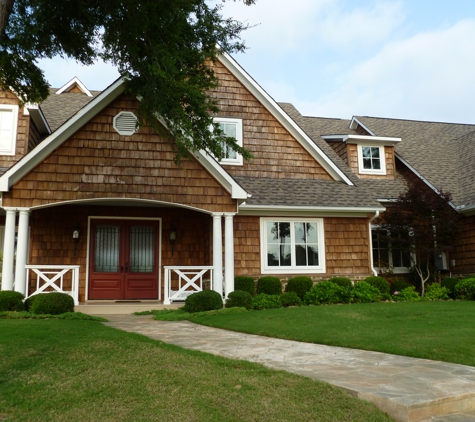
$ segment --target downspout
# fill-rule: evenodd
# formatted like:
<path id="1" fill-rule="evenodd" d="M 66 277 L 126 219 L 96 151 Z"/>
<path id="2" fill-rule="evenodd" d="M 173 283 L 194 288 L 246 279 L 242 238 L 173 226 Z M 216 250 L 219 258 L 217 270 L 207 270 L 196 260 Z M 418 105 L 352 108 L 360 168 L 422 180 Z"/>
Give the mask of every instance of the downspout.
<path id="1" fill-rule="evenodd" d="M 376 219 L 379 217 L 379 211 L 378 209 L 375 213 L 375 214 L 369 221 L 369 233 L 370 253 L 370 263 L 371 263 L 370 267 L 374 275 L 377 276 L 378 274 L 373 265 L 373 252 L 372 235 L 372 231 L 371 227 L 372 225 L 371 223 Z"/>

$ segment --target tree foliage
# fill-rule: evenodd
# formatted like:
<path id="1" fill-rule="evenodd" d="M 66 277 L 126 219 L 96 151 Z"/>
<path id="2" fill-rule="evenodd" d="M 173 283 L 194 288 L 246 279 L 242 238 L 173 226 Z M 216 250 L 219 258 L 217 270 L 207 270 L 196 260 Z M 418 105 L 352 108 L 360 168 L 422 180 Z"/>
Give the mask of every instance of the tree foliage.
<path id="1" fill-rule="evenodd" d="M 98 59 L 114 64 L 125 81 L 125 90 L 141 100 L 137 111 L 140 125 L 146 124 L 167 135 L 175 147 L 177 158 L 186 157 L 189 151 L 204 149 L 219 157 L 223 152 L 223 142 L 249 159 L 251 154 L 238 145 L 233 138 L 226 137 L 218 125 L 213 124 L 212 115 L 219 111 L 219 105 L 209 92 L 219 84 L 212 67 L 221 51 L 230 53 L 241 51 L 245 48 L 240 36 L 246 25 L 221 15 L 221 5 L 209 6 L 205 0 L 0 0 L 0 88 L 13 90 L 23 102 L 41 102 L 49 95 L 49 86 L 37 64 L 38 59 L 58 56 L 70 58 L 88 66 Z M 247 6 L 256 0 L 243 0 Z"/>
<path id="2" fill-rule="evenodd" d="M 459 231 L 459 215 L 451 205 L 451 194 L 441 190 L 437 193 L 432 190 L 419 178 L 411 175 L 408 180 L 408 188 L 406 192 L 401 194 L 395 203 L 388 206 L 382 218 L 381 228 L 388 233 L 388 241 L 394 247 L 410 254 L 413 266 L 421 281 L 422 295 L 424 297 L 425 283 L 431 275 L 431 269 L 434 259 L 434 254 L 451 251 Z"/>

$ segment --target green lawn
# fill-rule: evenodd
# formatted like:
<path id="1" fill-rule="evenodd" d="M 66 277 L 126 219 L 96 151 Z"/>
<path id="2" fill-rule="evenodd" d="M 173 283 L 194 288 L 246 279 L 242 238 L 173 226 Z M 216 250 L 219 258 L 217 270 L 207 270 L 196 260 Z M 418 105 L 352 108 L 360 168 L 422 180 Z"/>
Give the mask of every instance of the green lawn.
<path id="1" fill-rule="evenodd" d="M 306 342 L 377 351 L 401 355 L 424 358 L 475 366 L 475 301 L 460 301 L 440 302 L 427 302 L 382 303 L 322 306 L 304 306 L 295 308 L 255 311 L 239 314 L 208 316 L 199 316 L 189 320 L 202 324 L 237 331 Z"/>
<path id="2" fill-rule="evenodd" d="M 76 421 L 227 421 L 390 421 L 388 417 L 368 403 L 355 399 L 341 390 L 320 382 L 280 371 L 273 371 L 256 364 L 226 359 L 167 345 L 139 335 L 123 332 L 92 321 L 60 320 L 16 320 L 0 319 L 0 421 Z M 261 317 L 271 314 L 260 312 Z"/>

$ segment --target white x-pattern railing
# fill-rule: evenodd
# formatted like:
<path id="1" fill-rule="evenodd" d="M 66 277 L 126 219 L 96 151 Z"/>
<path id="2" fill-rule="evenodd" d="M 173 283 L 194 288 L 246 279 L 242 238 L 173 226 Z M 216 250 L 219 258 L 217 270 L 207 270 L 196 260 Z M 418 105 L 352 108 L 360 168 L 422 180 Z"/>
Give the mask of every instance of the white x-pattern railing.
<path id="1" fill-rule="evenodd" d="M 29 296 L 45 292 L 54 291 L 70 294 L 73 297 L 75 305 L 79 304 L 78 296 L 79 278 L 79 265 L 60 266 L 50 265 L 25 265 L 27 293 L 28 296 L 29 276 L 31 270 L 36 276 L 36 290 L 32 292 Z M 71 270 L 71 277 L 70 286 L 70 290 L 65 290 L 65 284 L 64 280 L 65 276 Z"/>
<path id="2" fill-rule="evenodd" d="M 164 266 L 165 274 L 164 298 L 163 303 L 167 305 L 174 301 L 184 301 L 189 295 L 203 290 L 203 285 L 204 281 L 209 279 L 209 288 L 213 290 L 213 266 Z M 178 280 L 172 281 L 173 273 L 174 273 L 178 276 Z M 207 273 L 209 273 L 209 277 L 203 278 Z"/>

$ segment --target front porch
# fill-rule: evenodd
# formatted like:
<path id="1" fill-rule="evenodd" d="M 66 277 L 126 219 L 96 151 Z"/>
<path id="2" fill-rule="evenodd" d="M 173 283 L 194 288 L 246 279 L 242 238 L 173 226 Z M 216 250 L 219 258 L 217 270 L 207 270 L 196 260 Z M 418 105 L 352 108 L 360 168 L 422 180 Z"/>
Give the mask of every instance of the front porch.
<path id="1" fill-rule="evenodd" d="M 140 312 L 153 310 L 172 309 L 178 309 L 185 304 L 182 302 L 175 302 L 165 306 L 162 301 L 154 301 L 146 300 L 144 301 L 86 301 L 75 306 L 75 311 L 90 315 L 100 316 L 105 315 L 129 315 L 135 312 Z"/>

